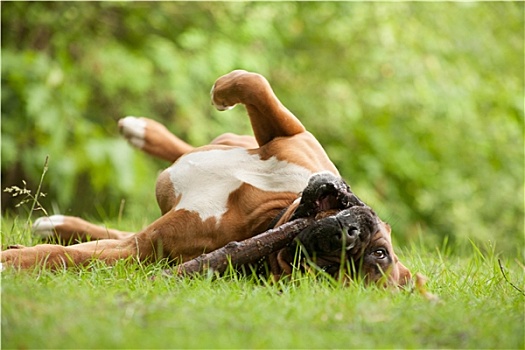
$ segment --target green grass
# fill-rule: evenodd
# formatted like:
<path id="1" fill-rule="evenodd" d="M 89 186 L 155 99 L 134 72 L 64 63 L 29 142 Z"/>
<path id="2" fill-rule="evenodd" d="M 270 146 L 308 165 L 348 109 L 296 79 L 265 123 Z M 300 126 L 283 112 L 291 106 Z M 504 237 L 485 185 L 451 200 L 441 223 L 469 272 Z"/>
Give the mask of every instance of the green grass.
<path id="1" fill-rule="evenodd" d="M 362 348 L 524 348 L 524 296 L 505 280 L 498 265 L 498 255 L 491 251 L 485 252 L 474 245 L 460 253 L 449 253 L 447 248 L 429 249 L 415 244 L 399 254 L 408 267 L 429 277 L 428 290 L 440 296 L 440 302 L 430 302 L 416 292 L 385 290 L 356 283 L 345 287 L 319 276 L 297 274 L 290 280 L 274 284 L 248 276 L 231 275 L 218 278 L 207 276 L 195 278 L 166 277 L 162 272 L 165 267 L 161 264 L 145 266 L 132 261 L 122 262 L 111 268 L 95 261 L 90 267 L 56 272 L 41 271 L 19 272 L 7 270 L 2 273 L 2 348 L 28 349 L 35 348 Z M 21 223 L 5 220 L 2 224 L 2 244 L 18 243 L 35 244 Z M 500 257 L 509 280 L 519 288 L 523 288 L 525 281 L 522 259 Z"/>

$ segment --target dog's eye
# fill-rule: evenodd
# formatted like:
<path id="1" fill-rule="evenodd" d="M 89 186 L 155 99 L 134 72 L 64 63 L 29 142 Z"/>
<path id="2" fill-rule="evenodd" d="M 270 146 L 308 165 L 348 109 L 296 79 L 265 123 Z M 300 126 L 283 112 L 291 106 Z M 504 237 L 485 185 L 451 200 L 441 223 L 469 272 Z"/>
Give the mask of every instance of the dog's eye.
<path id="1" fill-rule="evenodd" d="M 387 257 L 387 254 L 385 249 L 383 248 L 381 248 L 374 251 L 373 251 L 372 255 L 377 259 L 383 259 Z"/>

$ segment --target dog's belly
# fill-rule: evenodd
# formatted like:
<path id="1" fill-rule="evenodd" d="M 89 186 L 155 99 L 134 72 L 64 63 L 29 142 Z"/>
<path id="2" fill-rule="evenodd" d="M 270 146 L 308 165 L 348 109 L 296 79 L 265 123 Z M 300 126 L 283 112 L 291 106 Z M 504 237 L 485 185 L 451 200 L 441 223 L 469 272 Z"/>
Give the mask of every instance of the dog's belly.
<path id="1" fill-rule="evenodd" d="M 299 193 L 304 189 L 312 172 L 304 167 L 285 161 L 279 160 L 275 157 L 263 160 L 256 154 L 251 154 L 244 148 L 229 148 L 227 149 L 215 149 L 193 152 L 183 156 L 167 170 L 177 201 L 174 210 L 184 209 L 198 213 L 202 221 L 213 218 L 219 223 L 222 216 L 228 209 L 228 196 L 244 183 L 266 192 L 288 192 Z M 260 198 L 261 204 L 265 198 Z"/>

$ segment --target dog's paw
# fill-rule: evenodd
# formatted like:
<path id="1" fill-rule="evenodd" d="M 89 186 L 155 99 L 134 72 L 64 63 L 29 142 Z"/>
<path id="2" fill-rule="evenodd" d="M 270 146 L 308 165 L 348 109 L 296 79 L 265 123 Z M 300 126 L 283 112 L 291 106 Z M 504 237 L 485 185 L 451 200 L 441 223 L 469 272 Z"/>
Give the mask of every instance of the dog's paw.
<path id="1" fill-rule="evenodd" d="M 145 142 L 146 126 L 147 122 L 145 118 L 141 118 L 130 116 L 126 116 L 128 117 L 123 118 L 118 121 L 118 125 L 120 133 L 124 136 L 131 145 L 139 149 L 143 149 Z"/>
<path id="2" fill-rule="evenodd" d="M 235 70 L 217 79 L 211 91 L 211 97 L 212 103 L 219 111 L 229 110 L 239 103 L 248 104 L 252 102 L 253 98 L 256 98 L 265 91 L 270 89 L 269 84 L 265 78 L 260 74 L 249 72 L 242 70 Z"/>
<path id="3" fill-rule="evenodd" d="M 216 93 L 217 89 L 217 84 L 214 84 L 210 92 L 211 100 L 212 105 L 219 111 L 226 111 L 234 108 L 239 102 L 233 102 L 229 100 L 224 96 L 220 96 L 220 94 Z"/>
<path id="4" fill-rule="evenodd" d="M 34 235 L 39 236 L 43 238 L 47 238 L 53 236 L 55 236 L 57 228 L 64 224 L 65 220 L 65 216 L 61 215 L 51 215 L 53 216 L 37 218 L 33 224 L 32 230 Z"/>
<path id="5" fill-rule="evenodd" d="M 216 96 L 215 91 L 216 93 L 216 83 L 212 88 L 210 92 L 212 106 L 213 105 L 217 110 L 222 111 L 226 111 L 234 108 L 237 103 L 229 103 L 224 99 L 222 99 Z"/>

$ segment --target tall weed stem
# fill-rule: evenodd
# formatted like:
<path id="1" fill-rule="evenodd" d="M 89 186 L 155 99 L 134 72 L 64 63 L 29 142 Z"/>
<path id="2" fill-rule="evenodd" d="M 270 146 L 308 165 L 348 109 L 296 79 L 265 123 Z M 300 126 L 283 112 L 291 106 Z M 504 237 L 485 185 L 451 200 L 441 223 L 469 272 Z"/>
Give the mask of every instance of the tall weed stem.
<path id="1" fill-rule="evenodd" d="M 40 209 L 43 211 L 46 216 L 48 216 L 48 214 L 46 210 L 39 203 L 39 199 L 44 178 L 46 173 L 47 173 L 48 167 L 49 155 L 46 155 L 44 165 L 38 186 L 35 195 L 34 195 L 31 207 L 26 223 L 26 227 L 28 228 L 30 224 L 32 214 L 35 209 L 36 205 L 39 204 Z"/>

